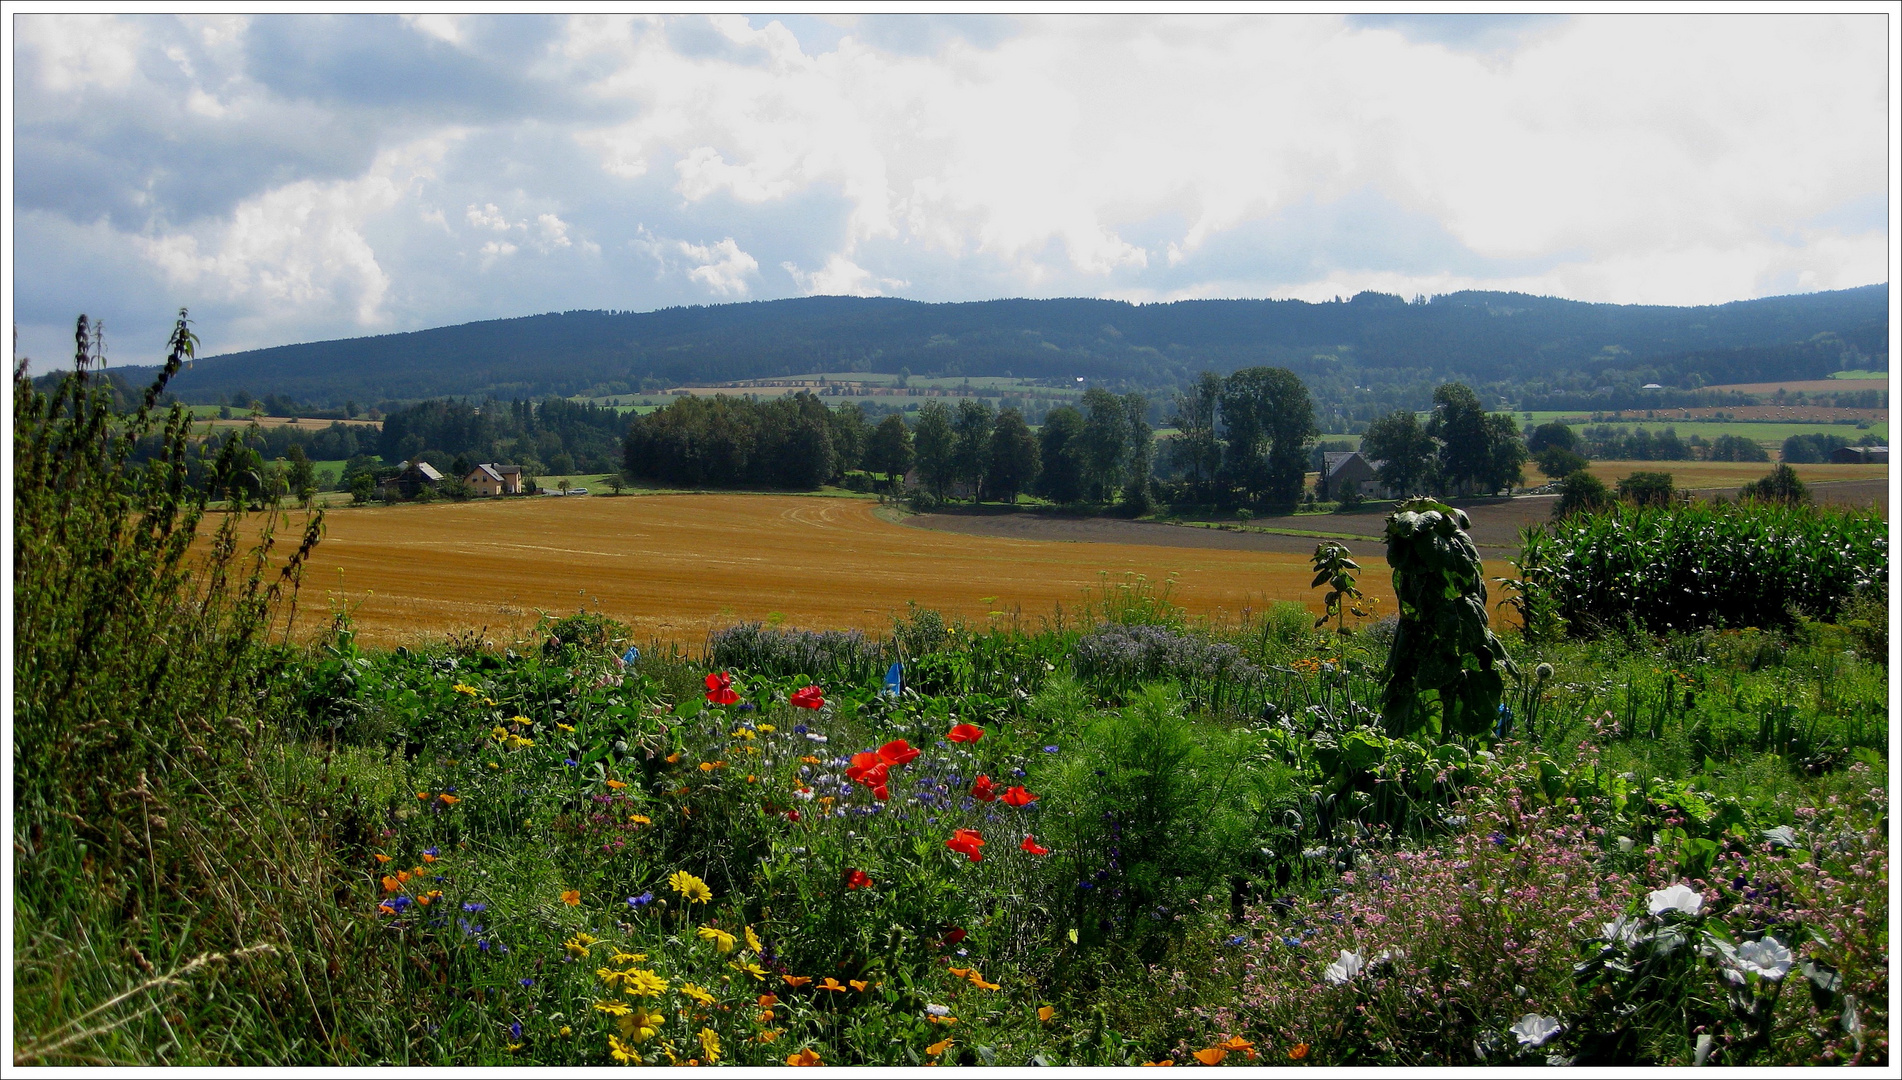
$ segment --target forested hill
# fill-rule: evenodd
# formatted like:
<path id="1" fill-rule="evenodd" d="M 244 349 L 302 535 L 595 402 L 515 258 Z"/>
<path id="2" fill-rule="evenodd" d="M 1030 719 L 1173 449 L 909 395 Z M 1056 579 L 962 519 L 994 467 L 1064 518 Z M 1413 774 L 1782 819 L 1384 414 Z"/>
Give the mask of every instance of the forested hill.
<path id="1" fill-rule="evenodd" d="M 1691 308 L 1597 304 L 1509 293 L 1464 292 L 1416 303 L 1374 292 L 1335 302 L 1209 300 L 1141 305 L 1087 298 L 932 304 L 889 298 L 818 297 L 644 312 L 578 311 L 472 323 L 402 334 L 282 346 L 203 359 L 172 383 L 180 398 L 205 402 L 234 391 L 284 394 L 316 405 L 451 396 L 521 398 L 554 394 L 641 392 L 681 383 L 855 370 L 924 375 L 1008 375 L 1146 386 L 1171 386 L 1206 368 L 1221 372 L 1256 364 L 1286 366 L 1322 382 L 1351 370 L 1561 384 L 1603 368 L 1643 371 L 1654 365 L 1674 385 L 1729 381 L 1733 361 L 1744 361 L 1750 378 L 1820 377 L 1849 357 L 1887 365 L 1887 285 Z M 1792 348 L 1820 334 L 1835 334 L 1830 349 Z"/>

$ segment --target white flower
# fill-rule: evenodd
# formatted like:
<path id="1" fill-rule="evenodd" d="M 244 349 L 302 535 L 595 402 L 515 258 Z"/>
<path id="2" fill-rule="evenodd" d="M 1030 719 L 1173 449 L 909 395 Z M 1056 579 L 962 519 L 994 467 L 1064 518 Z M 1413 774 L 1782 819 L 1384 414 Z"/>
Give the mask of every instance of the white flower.
<path id="1" fill-rule="evenodd" d="M 1324 972 L 1324 976 L 1329 983 L 1335 985 L 1343 985 L 1350 981 L 1362 971 L 1366 965 L 1366 959 L 1357 952 L 1342 950 L 1338 961 L 1329 965 Z"/>
<path id="2" fill-rule="evenodd" d="M 1680 883 L 1648 894 L 1648 906 L 1650 914 L 1655 916 L 1667 911 L 1677 911 L 1688 916 L 1695 916 L 1701 911 L 1702 899 L 1699 893 Z"/>
<path id="3" fill-rule="evenodd" d="M 809 740 L 816 743 L 824 744 L 829 741 L 828 736 L 814 732 L 808 732 L 805 737 Z"/>
<path id="4" fill-rule="evenodd" d="M 1635 846 L 1633 839 L 1627 836 L 1619 836 L 1615 841 L 1620 852 L 1630 852 Z"/>
<path id="5" fill-rule="evenodd" d="M 1638 920 L 1625 918 L 1621 916 L 1612 922 L 1602 924 L 1602 935 L 1607 941 L 1620 946 L 1629 947 L 1639 939 L 1640 925 Z"/>
<path id="6" fill-rule="evenodd" d="M 1523 1016 L 1509 1030 L 1517 1039 L 1521 1045 L 1529 1049 L 1540 1047 L 1560 1033 L 1564 1028 L 1556 1019 L 1534 1013 Z"/>
<path id="7" fill-rule="evenodd" d="M 793 793 L 795 797 L 805 801 L 812 801 L 815 797 L 815 792 L 810 788 L 800 788 Z"/>
<path id="8" fill-rule="evenodd" d="M 1757 974 L 1772 981 L 1779 980 L 1793 967 L 1794 958 L 1790 950 L 1774 937 L 1767 936 L 1761 940 L 1743 943 L 1735 948 L 1734 963 L 1743 971 Z"/>
<path id="9" fill-rule="evenodd" d="M 925 1012 L 929 1015 L 942 1018 L 951 1015 L 951 1009 L 946 1005 L 934 1003 L 927 1003 L 925 1006 Z"/>

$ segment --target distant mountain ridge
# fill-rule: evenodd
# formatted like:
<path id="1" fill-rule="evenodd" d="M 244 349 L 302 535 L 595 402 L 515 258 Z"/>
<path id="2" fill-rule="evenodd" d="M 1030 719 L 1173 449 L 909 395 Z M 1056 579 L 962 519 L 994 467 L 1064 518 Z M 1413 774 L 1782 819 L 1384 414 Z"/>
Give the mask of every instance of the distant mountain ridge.
<path id="1" fill-rule="evenodd" d="M 1223 372 L 1254 364 L 1288 366 L 1308 376 L 1347 367 L 1489 381 L 1534 379 L 1606 366 L 1625 367 L 1676 357 L 1666 368 L 1725 366 L 1732 350 L 1753 350 L 1752 377 L 1785 362 L 1814 366 L 1816 349 L 1778 350 L 1829 333 L 1877 367 L 1887 362 L 1888 286 L 1877 286 L 1693 307 L 1598 304 L 1512 293 L 1460 292 L 1415 303 L 1367 291 L 1345 301 L 1203 300 L 1141 305 L 1096 299 L 1012 299 L 959 303 L 928 303 L 890 298 L 816 297 L 641 312 L 577 311 L 484 321 L 398 334 L 279 346 L 201 359 L 171 386 L 186 401 L 206 401 L 237 391 L 282 394 L 319 405 L 456 396 L 518 398 L 585 393 L 631 393 L 684 383 L 850 370 L 1071 379 L 1140 386 L 1173 386 L 1205 368 Z"/>

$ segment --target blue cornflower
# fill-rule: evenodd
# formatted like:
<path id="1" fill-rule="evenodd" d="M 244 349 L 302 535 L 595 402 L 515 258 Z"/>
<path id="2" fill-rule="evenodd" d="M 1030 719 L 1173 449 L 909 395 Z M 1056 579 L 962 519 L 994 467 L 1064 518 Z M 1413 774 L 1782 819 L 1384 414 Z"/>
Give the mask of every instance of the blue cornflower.
<path id="1" fill-rule="evenodd" d="M 1247 943 L 1248 939 L 1246 935 L 1238 934 L 1228 938 L 1225 943 L 1229 946 L 1233 947 L 1243 945 Z"/>
<path id="2" fill-rule="evenodd" d="M 509 1031 L 511 1039 L 521 1040 L 523 1029 L 521 1023 L 518 1021 L 511 1024 Z"/>
<path id="3" fill-rule="evenodd" d="M 809 729 L 805 724 L 796 724 L 793 729 L 793 734 L 803 735 L 807 734 Z"/>
<path id="4" fill-rule="evenodd" d="M 1011 775 L 1015 778 L 1024 778 L 1027 774 L 1022 768 L 1013 768 L 1011 771 Z"/>
<path id="5" fill-rule="evenodd" d="M 638 896 L 631 896 L 626 899 L 626 903 L 632 908 L 637 909 L 643 908 L 653 902 L 654 896 L 651 890 L 647 890 Z"/>
<path id="6" fill-rule="evenodd" d="M 434 858 L 439 857 L 439 848 L 434 846 L 425 849 L 422 854 Z"/>
<path id="7" fill-rule="evenodd" d="M 1095 884 L 1090 881 L 1082 881 L 1078 883 L 1078 888 L 1085 890 L 1092 890 L 1095 888 Z"/>
<path id="8" fill-rule="evenodd" d="M 530 988 L 534 986 L 535 982 L 534 978 L 525 977 L 518 980 L 520 985 L 525 988 Z"/>
<path id="9" fill-rule="evenodd" d="M 483 952 L 489 951 L 491 946 L 489 941 L 485 939 L 478 942 L 478 949 Z"/>
<path id="10" fill-rule="evenodd" d="M 462 911 L 473 913 L 478 913 L 486 911 L 486 904 L 478 902 L 467 902 L 462 905 Z"/>
<path id="11" fill-rule="evenodd" d="M 1051 754 L 1058 753 L 1059 751 L 1059 747 L 1055 745 L 1048 745 L 1043 748 L 1043 752 Z"/>
<path id="12" fill-rule="evenodd" d="M 564 758 L 564 765 L 568 767 L 578 767 L 579 763 L 571 758 Z"/>

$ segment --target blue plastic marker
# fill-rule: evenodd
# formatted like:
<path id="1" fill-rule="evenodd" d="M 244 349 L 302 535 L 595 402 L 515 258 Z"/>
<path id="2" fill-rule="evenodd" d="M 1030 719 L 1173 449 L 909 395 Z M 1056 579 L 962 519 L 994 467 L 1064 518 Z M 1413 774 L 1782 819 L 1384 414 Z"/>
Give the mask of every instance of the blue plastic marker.
<path id="1" fill-rule="evenodd" d="M 640 654 L 637 647 L 631 646 L 621 657 L 621 663 L 625 666 L 632 666 L 638 661 Z"/>
<path id="2" fill-rule="evenodd" d="M 901 695 L 902 687 L 902 662 L 894 662 L 888 670 L 884 679 L 883 694 L 896 698 Z"/>

